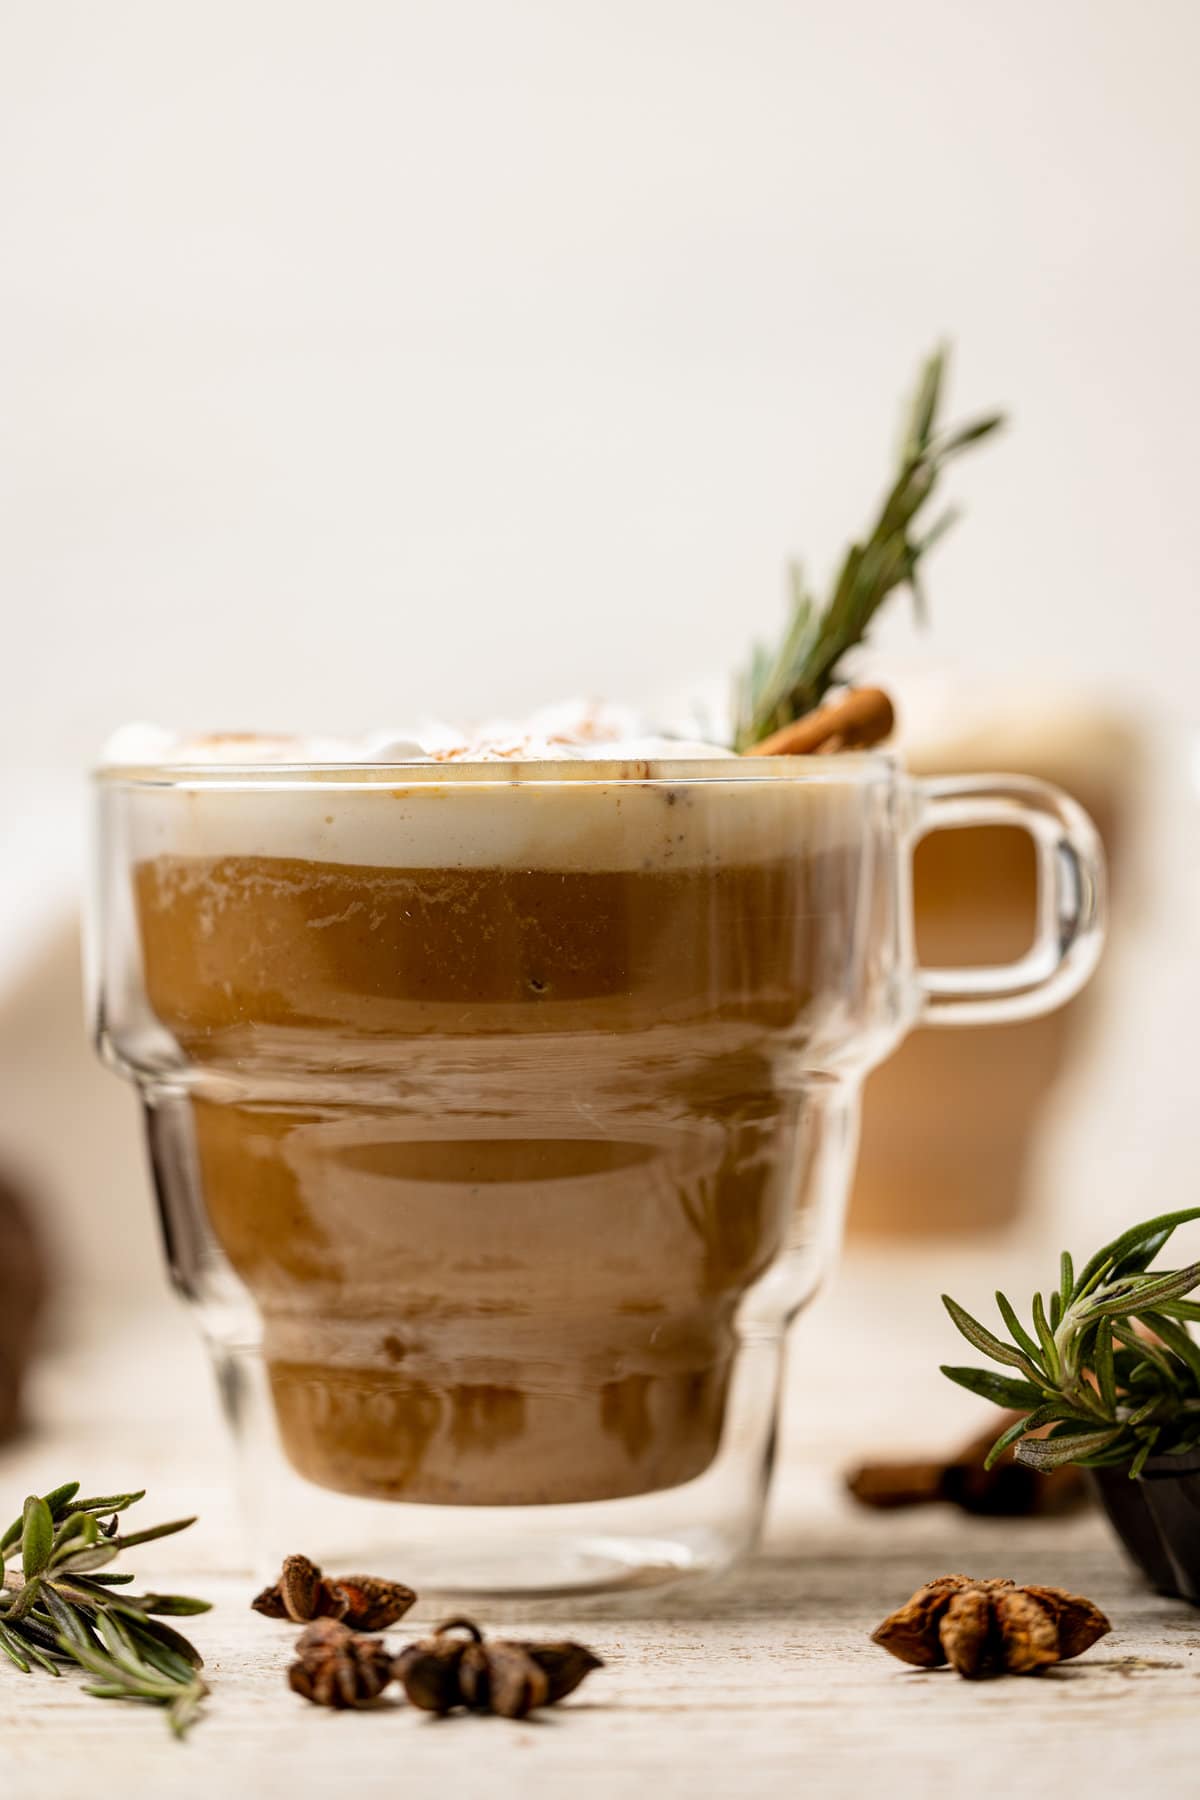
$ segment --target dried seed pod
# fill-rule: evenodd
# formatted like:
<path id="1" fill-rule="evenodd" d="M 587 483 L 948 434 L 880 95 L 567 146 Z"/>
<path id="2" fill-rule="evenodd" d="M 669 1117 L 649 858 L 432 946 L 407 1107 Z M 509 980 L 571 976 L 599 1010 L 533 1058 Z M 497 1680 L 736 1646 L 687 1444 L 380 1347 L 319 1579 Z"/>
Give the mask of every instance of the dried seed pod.
<path id="1" fill-rule="evenodd" d="M 289 1686 L 312 1703 L 342 1709 L 363 1707 L 378 1697 L 393 1679 L 392 1661 L 381 1639 L 360 1637 L 336 1619 L 320 1619 L 310 1625 L 297 1641 L 297 1659 L 288 1669 Z"/>
<path id="2" fill-rule="evenodd" d="M 991 1659 L 989 1640 L 992 1629 L 992 1609 L 990 1597 L 980 1588 L 968 1586 L 952 1594 L 943 1612 L 938 1629 L 939 1642 L 945 1658 L 964 1677 L 977 1678 Z"/>
<path id="3" fill-rule="evenodd" d="M 296 1641 L 297 1654 L 320 1654 L 341 1649 L 358 1640 L 355 1633 L 340 1620 L 329 1618 L 313 1622 L 302 1632 Z"/>
<path id="4" fill-rule="evenodd" d="M 283 1564 L 280 1581 L 280 1592 L 285 1608 L 293 1619 L 310 1620 L 315 1619 L 322 1596 L 323 1579 L 321 1570 L 306 1557 L 297 1554 L 286 1557 Z"/>
<path id="5" fill-rule="evenodd" d="M 1062 1652 L 1053 1614 L 1025 1590 L 1016 1588 L 993 1597 L 993 1611 L 1000 1633 L 1000 1664 L 1005 1672 L 1017 1674 L 1034 1673 L 1062 1659 Z"/>
<path id="6" fill-rule="evenodd" d="M 476 1637 L 464 1645 L 458 1666 L 459 1701 L 469 1709 L 484 1712 L 490 1710 L 491 1692 L 490 1676 L 491 1644 L 485 1645 L 481 1637 Z"/>
<path id="7" fill-rule="evenodd" d="M 339 1619 L 347 1613 L 349 1601 L 339 1588 L 325 1579 L 320 1568 L 307 1557 L 298 1554 L 285 1557 L 279 1579 L 273 1586 L 262 1591 L 251 1603 L 252 1609 L 267 1617 L 290 1620 L 295 1623 L 306 1623 L 321 1618 Z"/>
<path id="8" fill-rule="evenodd" d="M 1052 1614 L 1057 1633 L 1060 1660 L 1067 1660 L 1080 1655 L 1111 1630 L 1111 1625 L 1105 1614 L 1089 1600 L 1061 1589 L 1028 1584 L 1021 1590 Z"/>
<path id="9" fill-rule="evenodd" d="M 568 1641 L 541 1644 L 522 1642 L 520 1646 L 540 1668 L 547 1680 L 547 1694 L 544 1704 L 554 1704 L 574 1691 L 591 1672 L 604 1666 L 603 1660 L 583 1645 Z"/>
<path id="10" fill-rule="evenodd" d="M 339 1576 L 331 1584 L 333 1593 L 343 1597 L 345 1603 L 340 1618 L 353 1629 L 370 1632 L 386 1629 L 405 1615 L 416 1601 L 416 1592 L 403 1584 L 378 1577 L 357 1574 Z"/>
<path id="11" fill-rule="evenodd" d="M 280 1593 L 278 1582 L 262 1590 L 251 1602 L 251 1609 L 265 1617 L 278 1620 L 286 1619 L 288 1614 Z"/>
<path id="12" fill-rule="evenodd" d="M 458 1680 L 459 1664 L 464 1646 L 459 1643 L 435 1645 L 425 1640 L 409 1646 L 394 1659 L 392 1666 L 394 1676 L 401 1684 L 410 1703 L 421 1709 L 439 1715 L 444 1715 L 463 1703 Z"/>
<path id="13" fill-rule="evenodd" d="M 466 1703 L 460 1683 L 460 1667 L 466 1650 L 482 1644 L 482 1635 L 470 1621 L 452 1620 L 437 1628 L 434 1636 L 412 1643 L 393 1660 L 393 1673 L 404 1688 L 408 1701 L 422 1709 L 441 1715 Z M 459 1629 L 466 1629 L 471 1635 L 466 1640 L 452 1634 Z"/>
<path id="14" fill-rule="evenodd" d="M 919 1667 L 932 1667 L 944 1664 L 947 1658 L 938 1634 L 940 1621 L 955 1590 L 971 1586 L 970 1579 L 964 1575 L 952 1574 L 938 1578 L 918 1591 L 905 1606 L 888 1617 L 873 1634 L 873 1641 L 901 1660 Z"/>
<path id="15" fill-rule="evenodd" d="M 488 1664 L 487 1709 L 495 1714 L 510 1718 L 523 1718 L 532 1710 L 547 1703 L 549 1696 L 549 1683 L 546 1673 L 523 1645 L 515 1642 L 495 1641 L 484 1652 Z"/>
<path id="16" fill-rule="evenodd" d="M 1080 1654 L 1111 1628 L 1105 1615 L 1089 1601 L 1059 1589 L 1034 1586 L 1019 1587 L 1006 1577 L 978 1581 L 954 1574 L 929 1583 L 879 1626 L 872 1639 L 899 1659 L 923 1668 L 948 1663 L 969 1680 L 1002 1673 L 1031 1674 Z"/>
<path id="17" fill-rule="evenodd" d="M 521 1719 L 536 1708 L 555 1703 L 576 1689 L 591 1670 L 602 1666 L 602 1660 L 584 1646 L 568 1642 L 538 1644 L 520 1640 L 486 1639 L 472 1621 L 458 1618 L 441 1625 L 432 1637 L 409 1645 L 392 1665 L 411 1702 L 425 1710 L 443 1714 L 458 1706 Z"/>

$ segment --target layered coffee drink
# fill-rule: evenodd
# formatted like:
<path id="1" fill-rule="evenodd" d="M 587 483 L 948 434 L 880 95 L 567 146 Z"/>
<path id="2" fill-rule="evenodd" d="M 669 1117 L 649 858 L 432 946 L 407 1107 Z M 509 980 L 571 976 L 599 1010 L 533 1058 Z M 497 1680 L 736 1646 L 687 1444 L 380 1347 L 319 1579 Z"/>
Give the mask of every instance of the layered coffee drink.
<path id="1" fill-rule="evenodd" d="M 822 1139 L 804 1077 L 853 1038 L 856 1056 L 879 1055 L 895 977 L 898 903 L 875 855 L 887 826 L 883 791 L 866 782 L 785 782 L 745 761 L 654 763 L 630 756 L 618 761 L 425 764 L 372 777 L 335 767 L 253 791 L 212 781 L 141 795 L 130 858 L 145 1004 L 183 1070 L 191 1168 L 214 1239 L 255 1303 L 281 1444 L 293 1467 L 315 1483 L 353 1495 L 437 1503 L 511 1505 L 608 1499 L 677 1486 L 703 1473 L 721 1445 L 730 1372 L 747 1298 L 806 1224 L 796 1194 L 817 1190 Z"/>

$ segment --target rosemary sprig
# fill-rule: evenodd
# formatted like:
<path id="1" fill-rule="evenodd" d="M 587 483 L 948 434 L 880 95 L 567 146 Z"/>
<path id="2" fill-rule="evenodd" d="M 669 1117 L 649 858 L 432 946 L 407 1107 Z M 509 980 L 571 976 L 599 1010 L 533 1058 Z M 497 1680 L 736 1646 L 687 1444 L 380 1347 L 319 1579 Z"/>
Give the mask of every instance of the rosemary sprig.
<path id="1" fill-rule="evenodd" d="M 79 1482 L 71 1482 L 43 1496 L 31 1496 L 0 1540 L 0 1651 L 24 1674 L 37 1669 L 57 1677 L 62 1664 L 75 1663 L 93 1678 L 83 1691 L 102 1698 L 134 1700 L 164 1706 L 171 1727 L 179 1736 L 193 1723 L 208 1689 L 200 1673 L 203 1661 L 193 1645 L 162 1618 L 209 1611 L 208 1602 L 184 1596 L 128 1593 L 125 1587 L 134 1577 L 105 1570 L 123 1550 L 173 1534 L 195 1522 L 190 1518 L 131 1532 L 122 1532 L 120 1515 L 144 1497 L 143 1491 L 79 1499 Z M 11 1557 L 20 1566 L 6 1567 Z"/>
<path id="2" fill-rule="evenodd" d="M 940 348 L 926 361 L 903 429 L 898 469 L 867 540 L 849 547 L 824 610 L 820 608 L 798 563 L 790 565 L 791 616 L 782 640 L 773 652 L 758 644 L 753 650 L 749 667 L 736 683 L 734 748 L 740 753 L 813 710 L 838 678 L 841 658 L 864 638 L 875 615 L 893 589 L 908 586 L 921 613 L 925 608 L 918 574 L 920 562 L 957 519 L 957 510 L 949 507 L 922 530 L 917 529 L 918 515 L 929 501 L 944 469 L 954 458 L 992 434 L 1004 422 L 1002 414 L 992 414 L 944 431 L 937 424 L 947 362 L 946 349 Z"/>
<path id="3" fill-rule="evenodd" d="M 1023 1414 L 993 1445 L 985 1466 L 1015 1443 L 1017 1460 L 1044 1471 L 1072 1462 L 1091 1467 L 1128 1465 L 1131 1478 L 1139 1475 L 1149 1455 L 1181 1455 L 1200 1446 L 1200 1348 L 1186 1328 L 1200 1317 L 1200 1304 L 1187 1297 L 1200 1287 L 1200 1261 L 1172 1271 L 1148 1269 L 1178 1225 L 1200 1218 L 1200 1207 L 1162 1215 L 1132 1227 L 1096 1253 L 1076 1277 L 1070 1254 L 1063 1254 L 1058 1285 L 1047 1304 L 1040 1292 L 1032 1302 L 1033 1331 L 1023 1327 L 1006 1295 L 996 1293 L 997 1305 L 1011 1341 L 1006 1343 L 946 1295 L 942 1299 L 957 1329 L 978 1350 L 1017 1373 L 944 1365 L 941 1372 L 967 1390 Z"/>

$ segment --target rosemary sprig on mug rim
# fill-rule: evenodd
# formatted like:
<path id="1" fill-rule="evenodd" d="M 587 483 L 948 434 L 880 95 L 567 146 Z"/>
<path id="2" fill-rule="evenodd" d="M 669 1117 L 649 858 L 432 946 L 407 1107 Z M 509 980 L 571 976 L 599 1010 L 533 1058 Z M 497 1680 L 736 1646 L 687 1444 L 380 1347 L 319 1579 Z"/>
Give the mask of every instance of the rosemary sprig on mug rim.
<path id="1" fill-rule="evenodd" d="M 205 1613 L 209 1603 L 185 1596 L 128 1593 L 133 1576 L 106 1570 L 123 1550 L 170 1535 L 195 1523 L 189 1518 L 133 1532 L 121 1532 L 119 1515 L 145 1496 L 137 1492 L 78 1499 L 79 1482 L 71 1482 L 41 1497 L 32 1496 L 0 1540 L 0 1650 L 23 1674 L 38 1670 L 57 1677 L 62 1664 L 75 1663 L 93 1678 L 83 1691 L 98 1697 L 140 1701 L 165 1707 L 171 1727 L 179 1736 L 193 1723 L 208 1689 L 200 1674 L 203 1661 L 193 1645 L 162 1618 Z M 19 1567 L 5 1567 L 11 1557 L 19 1559 Z"/>
<path id="2" fill-rule="evenodd" d="M 1040 1292 L 1033 1296 L 1030 1329 L 1023 1325 L 1006 1295 L 995 1296 L 1009 1339 L 1001 1339 L 946 1295 L 942 1300 L 959 1332 L 978 1350 L 1016 1373 L 1004 1374 L 981 1368 L 942 1366 L 942 1373 L 965 1389 L 1024 1415 L 999 1437 L 987 1457 L 987 1468 L 1013 1443 L 1017 1461 L 1045 1471 L 1071 1462 L 1094 1468 L 1128 1464 L 1130 1477 L 1138 1477 L 1149 1455 L 1181 1455 L 1200 1446 L 1200 1348 L 1186 1327 L 1200 1318 L 1200 1304 L 1188 1298 L 1200 1285 L 1200 1261 L 1175 1270 L 1148 1269 L 1179 1225 L 1200 1218 L 1200 1207 L 1165 1214 L 1133 1226 L 1098 1251 L 1077 1276 L 1069 1253 L 1062 1253 L 1059 1284 L 1046 1300 Z"/>
<path id="3" fill-rule="evenodd" d="M 902 432 L 898 469 L 867 540 L 849 546 L 824 609 L 820 607 L 799 564 L 790 564 L 791 612 L 788 626 L 775 651 L 756 644 L 748 668 L 735 684 L 733 748 L 740 753 L 815 709 L 840 675 L 841 658 L 864 638 L 879 608 L 895 588 L 908 586 L 921 612 L 925 609 L 918 574 L 920 562 L 958 518 L 957 508 L 947 508 L 925 528 L 917 530 L 917 517 L 931 498 L 944 469 L 956 457 L 991 435 L 1005 422 L 1003 414 L 988 414 L 957 427 L 940 429 L 938 418 L 947 363 L 947 350 L 940 346 L 924 365 Z"/>

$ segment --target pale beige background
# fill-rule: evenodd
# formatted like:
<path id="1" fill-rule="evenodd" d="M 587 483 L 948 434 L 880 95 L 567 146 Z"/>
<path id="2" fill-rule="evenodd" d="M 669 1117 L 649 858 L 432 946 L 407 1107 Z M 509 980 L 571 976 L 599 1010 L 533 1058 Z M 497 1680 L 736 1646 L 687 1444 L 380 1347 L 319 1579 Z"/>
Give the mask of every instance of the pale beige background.
<path id="1" fill-rule="evenodd" d="M 841 0 L 438 0 L 212 0 L 202 7 L 151 0 L 12 0 L 0 9 L 0 591 L 4 674 L 0 726 L 0 1138 L 41 1180 L 83 1266 L 141 1292 L 155 1258 L 128 1094 L 91 1065 L 75 1029 L 71 918 L 81 862 L 77 775 L 112 726 L 133 715 L 196 726 L 273 725 L 346 729 L 421 712 L 514 708 L 583 688 L 637 700 L 705 685 L 780 617 L 784 554 L 802 549 L 822 571 L 873 500 L 890 446 L 896 401 L 922 351 L 942 332 L 959 341 L 955 407 L 1010 406 L 1015 429 L 958 482 L 971 514 L 932 572 L 936 654 L 945 664 L 1019 683 L 1031 675 L 1129 697 L 1188 728 L 1200 649 L 1195 562 L 1197 355 L 1200 11 L 1190 0 Z M 1108 1216 L 1149 1181 L 1190 1198 L 1192 1020 L 1198 995 L 1189 874 L 1196 815 L 1181 781 L 1161 820 L 1145 941 L 1113 992 L 1127 1030 L 1065 1117 L 1045 1178 L 1053 1203 Z M 906 656 L 916 643 L 903 606 L 879 634 L 885 650 Z"/>
<path id="2" fill-rule="evenodd" d="M 1005 403 L 1018 423 L 1007 444 L 963 475 L 972 522 L 942 555 L 936 583 L 938 650 L 975 666 L 1133 680 L 1184 704 L 1200 657 L 1200 609 L 1193 603 L 1196 460 L 1200 10 L 1188 0 L 838 0 L 345 0 L 11 1 L 0 14 L 0 477 L 7 686 L 0 726 L 2 755 L 75 765 L 122 718 L 353 726 L 428 705 L 526 704 L 567 690 L 648 691 L 726 667 L 777 616 L 785 551 L 828 560 L 874 496 L 901 386 L 938 333 L 959 340 L 958 406 Z"/>

